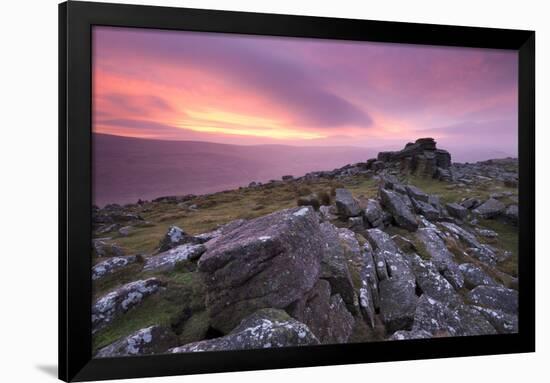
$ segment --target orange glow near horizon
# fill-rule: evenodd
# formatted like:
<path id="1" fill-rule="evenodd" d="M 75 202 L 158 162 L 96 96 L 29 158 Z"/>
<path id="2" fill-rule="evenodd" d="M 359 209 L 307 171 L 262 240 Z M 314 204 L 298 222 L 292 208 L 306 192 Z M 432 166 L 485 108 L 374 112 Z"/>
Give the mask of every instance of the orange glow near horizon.
<path id="1" fill-rule="evenodd" d="M 449 144 L 498 146 L 505 152 L 517 147 L 517 58 L 515 53 L 506 51 L 330 41 L 116 28 L 96 27 L 93 33 L 93 132 L 133 137 L 168 140 L 190 140 L 249 145 L 260 144 L 376 146 L 397 145 L 428 135 Z M 499 142 L 490 139 L 499 133 Z"/>

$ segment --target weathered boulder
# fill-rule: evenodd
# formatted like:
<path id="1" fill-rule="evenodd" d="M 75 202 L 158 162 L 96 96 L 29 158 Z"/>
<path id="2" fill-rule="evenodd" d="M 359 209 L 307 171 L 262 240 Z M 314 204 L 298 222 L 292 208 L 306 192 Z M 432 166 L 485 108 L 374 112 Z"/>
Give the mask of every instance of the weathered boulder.
<path id="1" fill-rule="evenodd" d="M 97 280 L 105 276 L 113 273 L 124 268 L 129 265 L 137 262 L 143 259 L 139 256 L 134 255 L 132 256 L 116 257 L 112 257 L 98 263 L 92 267 L 92 280 Z"/>
<path id="2" fill-rule="evenodd" d="M 338 229 L 333 225 L 329 223 L 322 223 L 320 227 L 324 237 L 325 243 L 325 252 L 324 250 L 321 266 L 321 278 L 327 280 L 330 284 L 332 293 L 340 295 L 352 313 L 356 313 L 358 303 L 346 258 L 346 249 L 356 249 L 360 252 L 359 245 L 352 232 L 346 229 Z"/>
<path id="3" fill-rule="evenodd" d="M 411 199 L 415 212 L 422 215 L 426 218 L 431 221 L 435 221 L 439 219 L 440 217 L 440 211 L 430 204 L 426 202 L 420 201 L 414 200 L 416 199 Z"/>
<path id="4" fill-rule="evenodd" d="M 113 291 L 98 299 L 92 306 L 92 333 L 95 333 L 106 326 L 116 318 L 142 302 L 147 297 L 157 292 L 161 287 L 161 281 L 156 278 L 151 278 L 144 280 L 140 280 L 129 283 Z"/>
<path id="5" fill-rule="evenodd" d="M 399 330 L 401 331 L 397 331 L 391 335 L 388 339 L 389 340 L 401 340 L 420 339 L 424 339 L 433 338 L 432 334 L 427 331 L 423 330 Z"/>
<path id="6" fill-rule="evenodd" d="M 365 227 L 363 217 L 359 216 L 357 217 L 350 217 L 348 220 L 349 229 L 353 231 L 359 232 L 365 229 Z"/>
<path id="7" fill-rule="evenodd" d="M 335 202 L 337 210 L 339 215 L 343 217 L 351 217 L 360 215 L 361 209 L 358 203 L 354 198 L 349 190 L 342 188 L 336 189 Z"/>
<path id="8" fill-rule="evenodd" d="M 415 276 L 417 285 L 423 293 L 449 306 L 456 306 L 462 303 L 462 300 L 459 295 L 452 286 L 438 271 L 434 264 L 430 261 L 423 260 L 416 254 L 410 257 L 413 272 Z"/>
<path id="9" fill-rule="evenodd" d="M 179 262 L 195 260 L 199 258 L 207 250 L 204 244 L 198 244 L 186 243 L 154 256 L 146 258 L 144 267 L 144 271 L 155 272 L 164 272 L 173 270 Z"/>
<path id="10" fill-rule="evenodd" d="M 376 228 L 384 225 L 384 220 L 383 222 L 384 217 L 383 210 L 380 204 L 377 200 L 372 199 L 368 199 L 366 207 L 364 211 L 364 217 L 367 222 L 371 227 Z"/>
<path id="11" fill-rule="evenodd" d="M 317 338 L 306 325 L 292 318 L 285 312 L 281 310 L 268 308 L 259 310 L 243 319 L 241 323 L 227 335 L 222 337 L 192 343 L 182 346 L 170 349 L 169 352 L 174 353 L 235 350 L 258 349 L 276 347 L 288 347 L 295 346 L 316 345 L 320 343 Z"/>
<path id="12" fill-rule="evenodd" d="M 478 286 L 483 285 L 495 286 L 498 284 L 479 267 L 473 264 L 469 263 L 464 263 L 458 266 L 464 277 L 465 285 L 467 288 L 472 289 Z"/>
<path id="13" fill-rule="evenodd" d="M 312 290 L 301 299 L 288 307 L 287 312 L 293 317 L 308 326 L 322 344 L 339 343 L 345 343 L 348 339 L 352 332 L 355 320 L 352 315 L 347 309 L 345 304 L 339 294 L 331 296 L 331 291 L 330 284 L 325 280 L 319 280 Z"/>
<path id="14" fill-rule="evenodd" d="M 92 254 L 98 257 L 121 257 L 125 255 L 124 250 L 119 246 L 113 243 L 108 242 L 104 239 L 92 239 Z"/>
<path id="15" fill-rule="evenodd" d="M 473 233 L 453 223 L 449 222 L 442 222 L 441 224 L 445 229 L 463 242 L 472 248 L 468 252 L 473 256 L 477 258 L 481 261 L 490 265 L 494 265 L 497 261 L 495 252 L 493 250 L 490 246 L 485 244 L 481 244 Z"/>
<path id="16" fill-rule="evenodd" d="M 413 323 L 414 315 L 416 307 L 417 298 L 415 294 L 415 284 L 414 280 L 408 279 L 391 278 L 380 281 L 379 285 L 380 305 L 380 313 L 387 330 L 391 332 L 403 329 L 410 329 Z"/>
<path id="17" fill-rule="evenodd" d="M 373 255 L 373 251 L 369 243 L 365 242 L 363 249 L 363 266 L 360 273 L 361 286 L 359 290 L 359 300 L 361 311 L 365 320 L 369 323 L 371 327 L 374 327 L 374 320 L 376 309 L 379 309 L 378 279 Z"/>
<path id="18" fill-rule="evenodd" d="M 338 218 L 336 214 L 336 208 L 333 206 L 331 206 L 324 205 L 319 207 L 319 209 L 318 214 L 321 222 L 329 222 L 337 219 Z"/>
<path id="19" fill-rule="evenodd" d="M 415 216 L 411 210 L 407 205 L 402 196 L 394 192 L 384 189 L 380 189 L 381 202 L 392 215 L 397 225 L 406 229 L 410 231 L 415 231 L 418 227 L 418 223 Z"/>
<path id="20" fill-rule="evenodd" d="M 467 198 L 460 202 L 460 205 L 467 209 L 474 209 L 480 205 L 481 203 L 478 199 L 472 198 Z"/>
<path id="21" fill-rule="evenodd" d="M 499 286 L 489 286 L 483 285 L 477 287 L 470 291 L 467 297 L 469 301 L 476 305 L 486 307 L 486 308 L 500 310 L 512 314 L 517 314 L 518 306 L 518 291 Z"/>
<path id="22" fill-rule="evenodd" d="M 448 212 L 451 216 L 459 219 L 462 220 L 466 218 L 468 214 L 468 210 L 463 206 L 456 203 L 446 203 L 446 208 Z"/>
<path id="23" fill-rule="evenodd" d="M 229 332 L 245 317 L 259 309 L 269 307 L 282 309 L 300 298 L 314 286 L 320 276 L 321 264 L 327 245 L 316 215 L 312 207 L 301 207 L 278 211 L 249 221 L 234 229 L 208 242 L 206 251 L 199 260 L 198 267 L 204 278 L 207 289 L 207 306 L 210 314 L 212 327 L 225 333 Z"/>
<path id="24" fill-rule="evenodd" d="M 167 232 L 164 236 L 159 243 L 159 247 L 158 252 L 164 252 L 175 247 L 185 243 L 194 242 L 198 242 L 193 240 L 193 237 L 185 233 L 183 230 L 176 226 L 170 226 Z"/>
<path id="25" fill-rule="evenodd" d="M 438 270 L 451 284 L 456 289 L 461 288 L 464 284 L 464 279 L 457 264 L 455 263 L 453 255 L 447 248 L 441 238 L 439 237 L 437 229 L 427 227 L 419 229 L 416 234 L 417 238 L 422 242 L 426 251 L 430 256 L 433 263 Z"/>
<path id="26" fill-rule="evenodd" d="M 429 203 L 429 195 L 417 187 L 413 185 L 406 185 L 405 187 L 407 192 L 410 197 L 410 198 L 414 199 L 418 201 L 422 201 L 428 203 Z"/>
<path id="27" fill-rule="evenodd" d="M 496 330 L 479 312 L 465 305 L 461 305 L 455 308 L 448 307 L 447 305 L 424 294 L 419 299 L 414 318 L 413 331 L 424 330 L 434 335 L 445 336 L 469 336 L 495 334 Z"/>
<path id="28" fill-rule="evenodd" d="M 496 310 L 478 306 L 473 306 L 473 308 L 480 312 L 492 325 L 498 332 L 503 334 L 512 333 L 518 333 L 518 320 L 517 315 L 507 313 L 500 310 Z"/>
<path id="29" fill-rule="evenodd" d="M 229 232 L 243 225 L 248 220 L 242 219 L 238 219 L 229 222 L 229 223 L 222 225 L 216 229 L 212 231 L 194 236 L 199 242 L 204 243 L 208 246 L 207 242 L 211 240 Z"/>
<path id="30" fill-rule="evenodd" d="M 161 354 L 167 352 L 167 350 L 177 345 L 177 337 L 170 329 L 162 326 L 156 325 L 141 329 L 99 350 L 95 356 L 98 358 L 111 357 L 132 356 L 154 354 Z"/>
<path id="31" fill-rule="evenodd" d="M 488 219 L 493 218 L 498 216 L 505 211 L 505 205 L 500 201 L 494 198 L 490 198 L 482 204 L 473 210 L 473 213 L 482 218 Z"/>
<path id="32" fill-rule="evenodd" d="M 511 205 L 506 208 L 506 209 L 503 214 L 504 219 L 513 224 L 513 225 L 517 225 L 519 220 L 519 215 L 518 206 L 516 205 Z"/>

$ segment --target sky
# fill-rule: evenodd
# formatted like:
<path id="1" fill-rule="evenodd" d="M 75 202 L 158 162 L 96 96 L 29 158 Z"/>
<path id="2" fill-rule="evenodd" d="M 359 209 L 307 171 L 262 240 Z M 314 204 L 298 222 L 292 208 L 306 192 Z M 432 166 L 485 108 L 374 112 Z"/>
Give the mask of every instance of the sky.
<path id="1" fill-rule="evenodd" d="M 435 137 L 439 147 L 458 151 L 465 160 L 517 155 L 517 55 L 514 51 L 312 39 L 107 27 L 94 27 L 92 76 L 93 88 L 93 132 L 125 136 L 169 140 L 188 140 L 247 145 L 262 144 L 279 144 L 317 146 L 340 146 L 345 145 L 395 150 L 420 137 Z"/>

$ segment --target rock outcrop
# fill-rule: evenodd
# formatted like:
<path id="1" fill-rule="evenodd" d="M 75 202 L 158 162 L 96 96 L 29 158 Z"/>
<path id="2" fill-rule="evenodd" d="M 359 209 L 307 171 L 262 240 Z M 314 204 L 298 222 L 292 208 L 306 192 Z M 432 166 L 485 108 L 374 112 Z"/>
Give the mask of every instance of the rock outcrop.
<path id="1" fill-rule="evenodd" d="M 141 329 L 99 350 L 95 356 L 97 358 L 131 356 L 157 354 L 166 353 L 171 348 L 177 345 L 178 340 L 175 334 L 168 328 L 156 325 Z"/>
<path id="2" fill-rule="evenodd" d="M 207 289 L 207 305 L 211 318 L 211 326 L 227 334 L 245 317 L 261 308 L 284 308 L 301 297 L 312 288 L 319 278 L 325 247 L 325 241 L 314 210 L 310 207 L 300 207 L 276 212 L 247 222 L 233 230 L 209 242 L 207 251 L 203 254 L 198 263 L 198 268 L 203 274 Z"/>
<path id="3" fill-rule="evenodd" d="M 442 172 L 446 177 L 447 175 L 444 171 L 448 169 L 451 165 L 451 155 L 445 150 L 437 149 L 435 140 L 432 138 L 421 138 L 412 143 L 406 144 L 405 148 L 399 151 L 389 152 L 379 152 L 377 160 L 383 162 L 386 168 L 390 164 L 398 164 L 401 171 L 408 173 L 431 177 L 441 176 Z"/>
<path id="4" fill-rule="evenodd" d="M 113 291 L 98 299 L 92 306 L 92 333 L 95 333 L 104 327 L 113 320 L 139 304 L 147 297 L 157 292 L 161 287 L 161 281 L 156 278 L 150 278 L 148 279 L 131 282 Z"/>
<path id="5" fill-rule="evenodd" d="M 193 343 L 171 349 L 170 353 L 195 352 L 258 349 L 280 347 L 314 345 L 319 344 L 319 341 L 306 325 L 292 318 L 282 310 L 272 309 L 262 309 L 243 319 L 241 323 L 226 336 Z"/>

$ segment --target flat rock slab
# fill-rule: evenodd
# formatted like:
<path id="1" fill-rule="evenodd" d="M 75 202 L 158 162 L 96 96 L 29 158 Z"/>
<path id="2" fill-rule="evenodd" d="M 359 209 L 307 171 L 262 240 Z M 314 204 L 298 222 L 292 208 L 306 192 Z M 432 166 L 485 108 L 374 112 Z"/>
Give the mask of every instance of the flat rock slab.
<path id="1" fill-rule="evenodd" d="M 202 244 L 185 243 L 160 254 L 146 258 L 145 262 L 144 271 L 153 272 L 164 272 L 173 270 L 179 262 L 198 259 L 206 250 L 206 247 Z"/>
<path id="2" fill-rule="evenodd" d="M 141 329 L 99 350 L 95 356 L 96 358 L 113 357 L 147 355 L 167 353 L 167 350 L 177 345 L 177 336 L 168 328 L 155 325 Z"/>
<path id="3" fill-rule="evenodd" d="M 210 314 L 212 327 L 224 333 L 231 331 L 242 319 L 261 308 L 284 308 L 301 297 L 312 288 L 319 278 L 321 271 L 321 262 L 327 247 L 325 238 L 320 228 L 315 211 L 310 207 L 298 207 L 277 212 L 251 220 L 209 242 L 206 251 L 199 260 L 198 267 L 203 276 L 207 289 L 207 307 Z"/>
<path id="4" fill-rule="evenodd" d="M 151 278 L 144 280 L 140 280 L 129 283 L 113 291 L 98 299 L 92 306 L 92 333 L 95 333 L 106 326 L 116 318 L 125 313 L 132 308 L 138 305 L 147 297 L 157 292 L 161 287 L 161 281 L 156 278 Z"/>
<path id="5" fill-rule="evenodd" d="M 490 198 L 482 204 L 474 209 L 473 213 L 483 218 L 489 219 L 494 218 L 503 213 L 506 207 L 503 203 L 496 199 Z"/>
<path id="6" fill-rule="evenodd" d="M 412 269 L 416 279 L 416 283 L 423 293 L 450 306 L 457 306 L 463 302 L 459 295 L 453 287 L 439 272 L 433 263 L 429 261 L 422 260 L 418 255 L 411 256 Z"/>
<path id="7" fill-rule="evenodd" d="M 134 263 L 135 263 L 142 258 L 135 255 L 131 256 L 113 257 L 107 259 L 103 261 L 98 263 L 92 267 L 92 280 L 97 280 L 111 274 L 124 268 Z"/>
<path id="8" fill-rule="evenodd" d="M 274 309 L 262 309 L 245 318 L 230 334 L 222 337 L 192 343 L 168 350 L 173 353 L 196 352 L 259 349 L 277 347 L 284 347 L 314 345 L 319 344 L 319 341 L 306 325 L 292 318 L 285 311 Z"/>
<path id="9" fill-rule="evenodd" d="M 468 295 L 468 298 L 473 304 L 492 309 L 500 310 L 507 313 L 513 314 L 517 314 L 518 306 L 518 291 L 499 286 L 487 286 L 479 286 L 470 291 Z"/>

